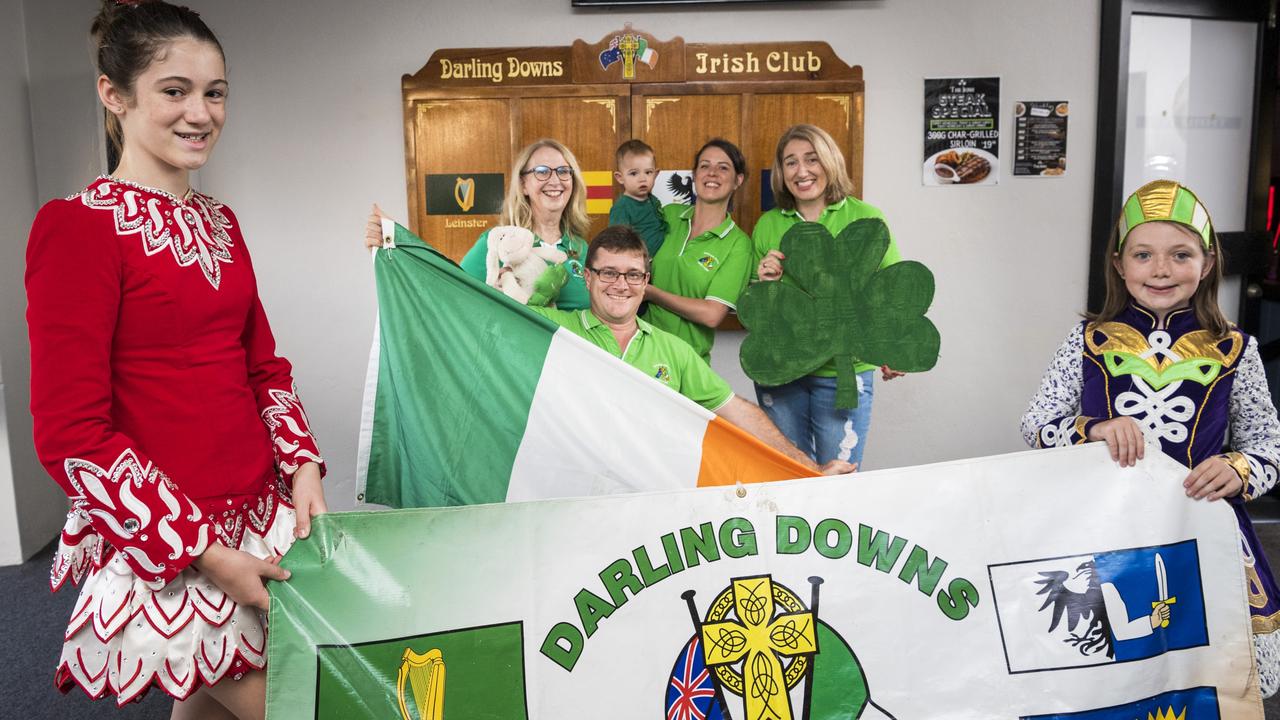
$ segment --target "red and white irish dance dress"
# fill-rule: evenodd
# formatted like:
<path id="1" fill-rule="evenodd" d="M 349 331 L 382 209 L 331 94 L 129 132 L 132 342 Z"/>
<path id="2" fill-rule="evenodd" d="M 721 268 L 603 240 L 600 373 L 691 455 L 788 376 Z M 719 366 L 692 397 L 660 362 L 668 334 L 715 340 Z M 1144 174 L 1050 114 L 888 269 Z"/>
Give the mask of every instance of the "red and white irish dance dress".
<path id="1" fill-rule="evenodd" d="M 321 460 L 293 383 L 290 363 L 275 355 L 275 343 L 259 300 L 252 265 L 233 213 L 214 199 L 194 191 L 181 199 L 161 191 L 103 176 L 75 196 L 46 203 L 35 220 L 28 245 L 26 274 L 35 444 L 41 462 L 73 501 L 50 574 L 54 591 L 70 578 L 82 588 L 69 624 L 55 682 L 65 692 L 76 683 L 94 698 L 112 692 L 121 706 L 155 686 L 182 700 L 200 687 L 265 666 L 265 617 L 256 609 L 237 605 L 190 564 L 213 541 L 261 557 L 286 552 L 293 540 L 292 476 L 302 463 Z"/>

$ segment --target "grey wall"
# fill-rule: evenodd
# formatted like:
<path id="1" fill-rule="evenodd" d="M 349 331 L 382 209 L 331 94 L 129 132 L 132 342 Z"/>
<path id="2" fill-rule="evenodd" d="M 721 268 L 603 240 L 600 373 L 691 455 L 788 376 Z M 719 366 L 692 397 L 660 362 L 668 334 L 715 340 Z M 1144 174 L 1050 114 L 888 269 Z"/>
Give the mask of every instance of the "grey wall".
<path id="1" fill-rule="evenodd" d="M 228 123 L 214 158 L 201 173 L 199 186 L 230 204 L 241 220 L 281 351 L 293 361 L 298 384 L 330 465 L 328 491 L 332 508 L 350 507 L 364 371 L 375 310 L 368 256 L 360 247 L 364 219 L 373 201 L 401 220 L 406 214 L 400 75 L 417 71 L 438 48 L 570 44 L 575 37 L 594 41 L 628 21 L 662 39 L 678 35 L 691 42 L 826 40 L 845 61 L 863 65 L 866 79 L 865 199 L 883 208 L 905 256 L 926 262 L 937 276 L 938 290 L 931 316 L 943 333 L 942 356 L 935 371 L 879 385 L 865 466 L 870 469 L 1021 450 L 1017 421 L 1042 371 L 1084 302 L 1094 144 L 1099 15 L 1098 2 L 874 0 L 812 3 L 802 6 L 738 5 L 682 10 L 574 11 L 567 0 L 487 0 L 454 3 L 393 0 L 378 3 L 224 0 L 193 3 L 226 46 L 231 87 Z M 921 187 L 923 76 L 1001 75 L 1002 158 L 1010 157 L 1013 100 L 1071 100 L 1068 171 L 1061 179 L 1013 179 L 1006 169 L 996 187 L 938 189 Z M 86 0 L 27 0 L 30 51 L 38 200 L 75 191 L 97 172 L 92 82 L 82 38 L 95 4 Z M 713 362 L 746 396 L 752 394 L 736 363 L 737 337 L 722 337 Z M 5 294 L 3 323 L 19 316 L 21 300 Z M 23 238 L 29 209 L 10 222 Z"/>
<path id="2" fill-rule="evenodd" d="M 0 146 L 8 149 L 6 161 L 0 168 L 0 235 L 0 306 L 4 311 L 0 316 L 0 497 L 0 564 L 9 564 L 19 560 L 19 530 L 16 518 L 15 470 L 23 472 L 15 463 L 23 449 L 20 437 L 11 443 L 8 434 L 21 435 L 25 411 L 21 389 L 26 350 L 21 314 L 23 304 L 22 285 L 23 252 L 26 227 L 35 208 L 34 165 L 30 148 L 30 110 L 27 98 L 27 59 L 21 0 L 0 0 L 0 15 L 18 20 L 0 26 Z"/>
<path id="3" fill-rule="evenodd" d="M 29 224 L 43 196 L 37 189 L 36 156 L 33 140 L 33 116 L 29 93 L 29 79 L 36 76 L 28 64 L 38 56 L 41 42 L 30 42 L 27 33 L 31 9 L 20 0 L 0 0 L 0 15 L 9 20 L 0 25 L 0 146 L 5 150 L 5 162 L 0 165 L 0 296 L 0 421 L 0 564 L 16 563 L 45 545 L 61 525 L 67 504 L 62 492 L 52 483 L 36 459 L 31 440 L 31 420 L 29 410 L 29 355 L 24 314 L 25 300 L 23 291 L 24 253 Z"/>

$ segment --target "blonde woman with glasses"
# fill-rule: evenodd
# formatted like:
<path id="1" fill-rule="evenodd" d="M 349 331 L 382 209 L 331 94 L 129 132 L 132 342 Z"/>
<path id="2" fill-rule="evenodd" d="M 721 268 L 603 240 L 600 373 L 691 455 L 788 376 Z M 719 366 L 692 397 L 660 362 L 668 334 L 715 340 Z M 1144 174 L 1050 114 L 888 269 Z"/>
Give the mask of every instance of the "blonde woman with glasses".
<path id="1" fill-rule="evenodd" d="M 589 307 L 589 298 L 583 275 L 587 244 L 584 238 L 590 225 L 586 211 L 586 190 L 577 160 L 567 147 L 553 139 L 540 139 L 525 147 L 517 156 L 512 168 L 500 217 L 500 225 L 521 227 L 532 232 L 538 245 L 553 245 L 568 257 L 563 263 L 568 271 L 568 280 L 556 300 L 557 307 L 568 310 L 577 310 Z M 486 281 L 489 230 L 485 230 L 460 262 L 463 270 L 482 282 Z"/>

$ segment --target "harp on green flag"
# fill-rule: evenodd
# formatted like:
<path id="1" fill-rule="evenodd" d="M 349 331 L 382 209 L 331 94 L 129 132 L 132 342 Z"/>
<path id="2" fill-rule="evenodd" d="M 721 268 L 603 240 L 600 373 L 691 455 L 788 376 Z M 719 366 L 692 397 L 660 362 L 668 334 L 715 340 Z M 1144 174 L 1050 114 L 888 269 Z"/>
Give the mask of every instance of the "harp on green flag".
<path id="1" fill-rule="evenodd" d="M 445 665 L 442 654 L 439 649 L 432 649 L 424 654 L 418 654 L 410 648 L 405 648 L 397 678 L 397 696 L 403 720 L 441 720 L 443 712 L 445 673 Z M 406 680 L 411 692 L 415 712 L 412 716 L 406 704 L 405 688 Z"/>

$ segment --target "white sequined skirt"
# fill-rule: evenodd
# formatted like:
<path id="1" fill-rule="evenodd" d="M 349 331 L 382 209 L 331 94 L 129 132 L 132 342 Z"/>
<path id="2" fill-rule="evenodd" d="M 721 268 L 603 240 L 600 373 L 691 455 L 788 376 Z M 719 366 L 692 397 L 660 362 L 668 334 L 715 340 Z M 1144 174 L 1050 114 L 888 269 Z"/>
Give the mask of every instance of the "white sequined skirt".
<path id="1" fill-rule="evenodd" d="M 139 698 L 154 685 L 179 700 L 188 698 L 198 688 L 266 666 L 266 615 L 257 609 L 238 605 L 191 565 L 159 590 L 154 590 L 135 575 L 119 552 L 101 563 L 102 545 L 91 532 L 86 533 L 85 519 L 70 514 L 53 572 L 55 590 L 71 568 L 82 586 L 66 632 L 55 684 L 65 693 L 77 684 L 94 699 L 113 693 L 119 706 Z M 273 493 L 258 502 L 262 513 L 238 531 L 239 549 L 260 558 L 285 553 L 292 544 L 296 517 L 293 508 Z M 67 539 L 92 538 L 69 547 Z"/>

